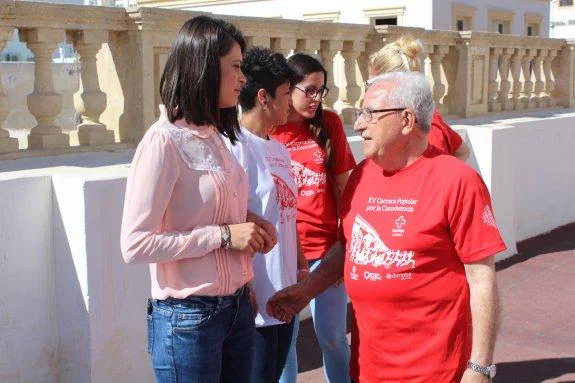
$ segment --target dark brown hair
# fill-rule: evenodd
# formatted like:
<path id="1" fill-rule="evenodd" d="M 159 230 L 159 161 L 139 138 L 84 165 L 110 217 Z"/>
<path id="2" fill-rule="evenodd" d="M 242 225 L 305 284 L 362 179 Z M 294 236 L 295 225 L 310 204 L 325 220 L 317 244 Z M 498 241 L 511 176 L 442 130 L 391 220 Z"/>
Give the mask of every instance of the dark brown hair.
<path id="1" fill-rule="evenodd" d="M 292 79 L 292 84 L 296 84 L 304 80 L 307 75 L 317 72 L 322 72 L 324 75 L 324 86 L 326 85 L 328 73 L 321 63 L 318 60 L 311 56 L 303 53 L 296 53 L 287 59 L 289 65 L 291 66 L 295 73 Z M 331 171 L 333 163 L 332 148 L 332 141 L 324 125 L 323 114 L 323 106 L 321 101 L 313 118 L 308 119 L 310 133 L 319 146 L 326 151 L 326 167 Z"/>
<path id="2" fill-rule="evenodd" d="M 243 54 L 245 47 L 245 41 L 240 31 L 233 25 L 225 21 L 204 16 L 198 16 L 187 21 L 179 31 L 170 50 L 160 82 L 160 94 L 170 123 L 183 118 L 189 123 L 197 125 L 214 125 L 220 133 L 229 138 L 232 143 L 236 142 L 240 127 L 237 114 L 237 107 L 223 108 L 218 107 L 221 78 L 220 58 L 228 54 L 236 42 L 240 47 Z"/>

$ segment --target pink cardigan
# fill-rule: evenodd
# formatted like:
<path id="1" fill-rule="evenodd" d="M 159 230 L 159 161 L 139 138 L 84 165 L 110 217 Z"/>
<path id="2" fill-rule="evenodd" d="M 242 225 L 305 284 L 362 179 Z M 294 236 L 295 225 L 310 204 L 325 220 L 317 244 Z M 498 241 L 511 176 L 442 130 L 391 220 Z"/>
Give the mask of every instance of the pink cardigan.
<path id="1" fill-rule="evenodd" d="M 253 273 L 250 256 L 243 252 L 221 249 L 221 236 L 218 224 L 225 223 L 231 224 L 245 222 L 247 211 L 248 187 L 245 172 L 229 152 L 214 126 L 191 126 L 180 120 L 177 125 L 184 125 L 188 127 L 178 127 L 170 123 L 163 109 L 161 117 L 147 132 L 138 146 L 132 162 L 126 191 L 121 234 L 121 246 L 124 259 L 127 263 L 148 263 L 150 267 L 152 297 L 156 299 L 183 298 L 193 295 L 207 295 L 212 296 L 229 295 L 252 279 Z"/>

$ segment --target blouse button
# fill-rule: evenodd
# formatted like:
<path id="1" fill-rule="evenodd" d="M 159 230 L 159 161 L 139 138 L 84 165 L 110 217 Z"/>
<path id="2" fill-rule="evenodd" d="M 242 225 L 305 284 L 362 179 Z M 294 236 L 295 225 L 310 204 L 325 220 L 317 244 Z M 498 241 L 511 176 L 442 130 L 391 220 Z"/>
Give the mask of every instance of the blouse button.
<path id="1" fill-rule="evenodd" d="M 245 269 L 243 272 L 244 277 L 245 276 L 249 275 L 248 274 L 248 273 Z"/>
<path id="2" fill-rule="evenodd" d="M 239 193 L 235 192 L 232 194 L 237 197 L 239 195 L 237 194 Z"/>

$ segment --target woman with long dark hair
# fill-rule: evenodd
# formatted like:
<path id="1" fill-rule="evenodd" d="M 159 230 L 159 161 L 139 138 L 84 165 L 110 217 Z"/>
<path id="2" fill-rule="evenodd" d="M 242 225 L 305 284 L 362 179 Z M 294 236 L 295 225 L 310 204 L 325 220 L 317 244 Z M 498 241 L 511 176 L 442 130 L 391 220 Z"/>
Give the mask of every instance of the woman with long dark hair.
<path id="1" fill-rule="evenodd" d="M 122 252 L 127 263 L 149 263 L 151 278 L 151 297 L 148 304 L 148 347 L 157 382 L 216 382 L 249 381 L 254 359 L 254 311 L 251 303 L 248 285 L 253 276 L 251 257 L 257 252 L 265 253 L 275 245 L 275 230 L 269 224 L 247 211 L 248 185 L 245 173 L 226 147 L 222 135 L 235 144 L 240 130 L 236 108 L 240 89 L 245 80 L 240 68 L 245 42 L 240 32 L 232 24 L 204 16 L 189 19 L 179 31 L 171 48 L 161 80 L 160 91 L 163 104 L 159 120 L 150 127 L 137 148 L 128 179 L 121 234 Z"/>
<path id="2" fill-rule="evenodd" d="M 318 266 L 326 253 L 338 240 L 338 221 L 337 214 L 339 199 L 347 182 L 350 170 L 356 165 L 347 141 L 341 120 L 336 113 L 323 109 L 322 101 L 329 91 L 326 86 L 328 73 L 320 62 L 313 57 L 302 53 L 298 53 L 287 59 L 295 73 L 291 101 L 291 110 L 286 124 L 279 126 L 271 136 L 285 145 L 291 155 L 292 170 L 298 190 L 297 209 L 297 226 L 302 248 L 312 270 Z M 339 283 L 320 295 L 310 303 L 316 334 L 323 353 L 324 369 L 328 382 L 349 382 L 349 347 L 346 336 L 346 319 L 347 297 L 343 284 Z M 297 362 L 294 340 L 281 381 L 287 383 L 295 382 L 297 371 Z"/>

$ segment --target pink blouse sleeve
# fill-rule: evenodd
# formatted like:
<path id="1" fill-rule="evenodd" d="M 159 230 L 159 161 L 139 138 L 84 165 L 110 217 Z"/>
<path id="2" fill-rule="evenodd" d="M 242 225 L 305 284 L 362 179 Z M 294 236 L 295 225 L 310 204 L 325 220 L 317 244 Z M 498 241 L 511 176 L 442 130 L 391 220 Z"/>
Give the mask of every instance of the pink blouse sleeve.
<path id="1" fill-rule="evenodd" d="M 220 229 L 218 225 L 195 226 L 191 231 L 179 231 L 167 232 L 163 231 L 163 223 L 164 215 L 179 174 L 180 155 L 174 143 L 163 133 L 159 131 L 153 131 L 146 134 L 135 153 L 127 183 L 121 233 L 121 247 L 125 263 L 154 263 L 185 258 L 201 257 L 220 247 L 221 243 Z"/>

